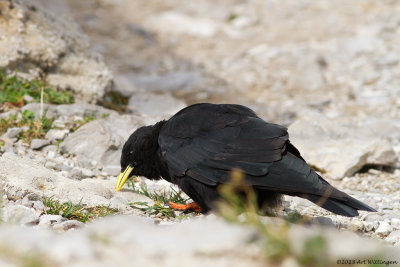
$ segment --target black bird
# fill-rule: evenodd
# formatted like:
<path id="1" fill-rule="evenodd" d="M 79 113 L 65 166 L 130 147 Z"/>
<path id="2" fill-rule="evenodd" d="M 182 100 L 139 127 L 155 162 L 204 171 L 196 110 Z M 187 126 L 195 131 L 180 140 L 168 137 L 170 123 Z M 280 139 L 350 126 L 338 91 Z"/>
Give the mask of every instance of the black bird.
<path id="1" fill-rule="evenodd" d="M 267 122 L 257 116 L 254 111 L 244 106 L 229 104 L 216 104 L 203 103 L 192 105 L 183 109 L 168 120 L 161 121 L 151 126 L 145 126 L 138 129 L 131 135 L 124 145 L 121 157 L 121 173 L 118 177 L 116 190 L 120 190 L 127 179 L 133 175 L 143 176 L 155 180 L 162 178 L 177 185 L 198 204 L 203 212 L 207 212 L 214 207 L 214 202 L 220 198 L 218 185 L 229 183 L 232 169 L 237 168 L 243 172 L 246 184 L 250 185 L 256 193 L 259 204 L 273 206 L 279 205 L 282 194 L 305 198 L 334 213 L 346 216 L 358 216 L 358 210 L 372 211 L 376 210 L 332 186 L 312 169 L 301 156 L 295 146 L 290 143 L 288 133 L 285 127 Z"/>

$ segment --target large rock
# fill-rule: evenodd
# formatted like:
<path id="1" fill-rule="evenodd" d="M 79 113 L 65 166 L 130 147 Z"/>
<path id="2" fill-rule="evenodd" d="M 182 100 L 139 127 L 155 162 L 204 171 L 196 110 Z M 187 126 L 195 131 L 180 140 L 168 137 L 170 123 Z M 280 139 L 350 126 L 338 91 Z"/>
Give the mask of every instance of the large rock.
<path id="1" fill-rule="evenodd" d="M 0 185 L 2 185 L 4 191 L 7 196 L 17 196 L 21 198 L 29 194 L 37 195 L 39 198 L 43 196 L 50 197 L 61 202 L 66 202 L 70 201 L 75 204 L 80 203 L 91 207 L 101 205 L 129 209 L 126 205 L 114 205 L 110 200 L 114 197 L 121 197 L 127 200 L 127 203 L 132 202 L 144 201 L 150 204 L 155 203 L 150 199 L 131 190 L 122 190 L 119 192 L 115 192 L 115 180 L 86 179 L 79 181 L 66 178 L 59 173 L 48 169 L 42 165 L 30 159 L 14 156 L 9 153 L 5 153 L 0 159 Z"/>
<path id="2" fill-rule="evenodd" d="M 142 121 L 137 116 L 125 115 L 115 115 L 102 119 L 96 120 L 86 124 L 78 129 L 77 131 L 69 135 L 60 146 L 62 152 L 67 153 L 74 154 L 83 159 L 87 159 L 96 161 L 104 166 L 108 166 L 107 170 L 116 170 L 111 175 L 118 174 L 120 163 L 119 163 L 122 147 L 124 143 L 133 131 L 139 126 L 143 125 Z M 111 166 L 116 166 L 115 168 L 111 168 Z"/>
<path id="3" fill-rule="evenodd" d="M 39 218 L 37 214 L 35 213 L 34 209 L 21 205 L 9 205 L 5 207 L 4 208 L 2 212 L 2 220 L 5 222 L 13 224 L 20 224 L 22 225 L 31 223 L 37 221 Z"/>
<path id="4" fill-rule="evenodd" d="M 17 0 L 15 1 L 0 1 L 0 30 L 1 34 L 0 43 L 0 67 L 10 72 L 18 71 L 18 75 L 28 79 L 43 77 L 52 87 L 72 90 L 79 99 L 92 102 L 102 99 L 104 93 L 112 87 L 112 76 L 110 71 L 106 66 L 100 56 L 90 51 L 88 39 L 80 30 L 76 23 L 57 14 L 52 14 L 33 1 Z"/>
<path id="5" fill-rule="evenodd" d="M 371 164 L 391 166 L 396 162 L 397 158 L 390 142 L 385 138 L 374 133 L 374 128 L 368 123 L 368 127 L 343 120 L 335 119 L 329 119 L 319 114 L 313 113 L 309 113 L 294 122 L 289 128 L 290 137 L 292 142 L 300 151 L 307 162 L 315 166 L 321 171 L 328 174 L 332 178 L 341 178 L 352 175 L 366 165 Z"/>

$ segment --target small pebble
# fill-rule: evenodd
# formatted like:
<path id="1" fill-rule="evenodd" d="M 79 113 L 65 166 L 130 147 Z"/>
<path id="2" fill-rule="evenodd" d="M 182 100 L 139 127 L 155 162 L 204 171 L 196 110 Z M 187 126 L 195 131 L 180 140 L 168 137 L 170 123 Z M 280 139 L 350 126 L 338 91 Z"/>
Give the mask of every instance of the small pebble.
<path id="1" fill-rule="evenodd" d="M 30 147 L 31 149 L 36 150 L 40 149 L 45 146 L 49 145 L 51 143 L 47 140 L 43 139 L 32 139 Z"/>
<path id="2" fill-rule="evenodd" d="M 57 154 L 55 151 L 48 151 L 47 156 L 47 157 L 52 159 L 56 158 Z"/>
<path id="3" fill-rule="evenodd" d="M 51 161 L 47 161 L 44 166 L 47 168 L 57 170 L 59 170 L 58 164 L 54 162 Z"/>
<path id="4" fill-rule="evenodd" d="M 383 235 L 381 236 L 386 236 L 392 231 L 393 227 L 385 221 L 384 221 L 380 223 L 378 228 L 376 229 L 375 233 L 378 234 Z"/>
<path id="5" fill-rule="evenodd" d="M 86 225 L 85 224 L 79 221 L 75 220 L 68 220 L 61 223 L 56 224 L 53 226 L 53 230 L 60 231 L 66 231 L 71 229 L 82 228 Z"/>
<path id="6" fill-rule="evenodd" d="M 355 218 L 351 221 L 350 226 L 350 230 L 356 232 L 360 232 L 364 230 L 364 226 L 363 222 L 356 218 Z"/>

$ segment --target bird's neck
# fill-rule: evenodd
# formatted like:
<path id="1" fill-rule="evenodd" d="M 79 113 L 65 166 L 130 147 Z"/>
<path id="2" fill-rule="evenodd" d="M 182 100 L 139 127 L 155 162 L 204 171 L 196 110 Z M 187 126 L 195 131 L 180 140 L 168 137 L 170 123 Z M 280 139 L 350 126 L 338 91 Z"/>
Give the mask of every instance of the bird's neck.
<path id="1" fill-rule="evenodd" d="M 152 126 L 152 133 L 149 139 L 152 142 L 151 147 L 152 147 L 151 151 L 151 157 L 149 156 L 151 162 L 152 163 L 147 165 L 152 169 L 147 169 L 146 172 L 145 176 L 150 179 L 157 180 L 163 178 L 167 180 L 171 180 L 169 178 L 169 174 L 163 170 L 167 169 L 164 162 L 163 162 L 161 157 L 160 150 L 158 142 L 158 139 L 161 129 L 166 122 L 165 120 L 159 122 Z"/>

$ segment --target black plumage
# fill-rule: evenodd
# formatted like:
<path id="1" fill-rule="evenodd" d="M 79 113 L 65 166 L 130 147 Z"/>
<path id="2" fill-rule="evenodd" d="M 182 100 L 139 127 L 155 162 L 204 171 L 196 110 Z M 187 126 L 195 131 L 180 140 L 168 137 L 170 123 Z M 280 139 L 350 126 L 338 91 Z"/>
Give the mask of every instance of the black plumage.
<path id="1" fill-rule="evenodd" d="M 358 210 L 375 211 L 374 209 L 333 187 L 313 170 L 309 166 L 301 156 L 298 150 L 290 143 L 287 128 L 267 122 L 258 117 L 251 109 L 241 105 L 201 103 L 184 108 L 168 120 L 159 122 L 154 125 L 139 128 L 131 135 L 123 147 L 121 159 L 121 171 L 126 170 L 128 166 L 133 167 L 132 173 L 124 176 L 136 175 L 144 176 L 150 179 L 163 179 L 176 184 L 201 207 L 204 212 L 213 208 L 213 204 L 220 197 L 217 189 L 218 185 L 228 183 L 230 179 L 232 169 L 237 168 L 243 171 L 246 183 L 252 186 L 257 195 L 260 205 L 276 206 L 280 201 L 282 194 L 305 198 L 334 213 L 346 216 L 358 216 Z M 122 186 L 121 182 L 117 188 Z"/>

